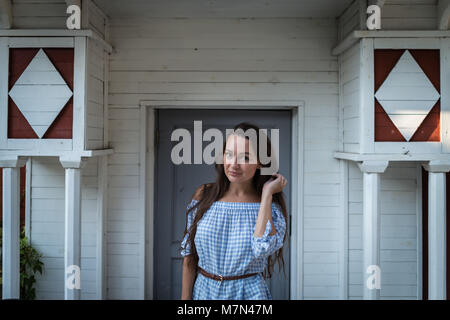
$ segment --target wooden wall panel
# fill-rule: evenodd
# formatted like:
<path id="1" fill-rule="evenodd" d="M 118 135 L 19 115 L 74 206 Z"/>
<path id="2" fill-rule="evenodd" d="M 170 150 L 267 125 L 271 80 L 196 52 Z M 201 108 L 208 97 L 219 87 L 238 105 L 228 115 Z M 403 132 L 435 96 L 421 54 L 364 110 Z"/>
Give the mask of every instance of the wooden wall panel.
<path id="1" fill-rule="evenodd" d="M 394 124 L 379 102 L 375 98 L 375 141 L 397 141 L 406 142 L 405 138 Z"/>
<path id="2" fill-rule="evenodd" d="M 73 92 L 73 76 L 74 70 L 73 66 L 74 56 L 74 50 L 71 48 L 44 48 L 43 50 L 69 87 Z M 13 100 L 9 97 L 8 116 L 8 138 L 37 139 L 38 137 Z M 67 103 L 44 135 L 43 139 L 72 139 L 73 110 L 73 97 Z M 13 87 L 16 82 L 39 50 L 39 48 L 12 48 L 10 52 L 9 81 L 9 90 Z"/>
<path id="3" fill-rule="evenodd" d="M 8 103 L 8 138 L 37 139 L 38 137 L 12 99 L 9 96 Z M 9 56 L 9 83 L 8 90 L 10 90 L 32 60 L 39 50 L 38 48 L 16 48 L 14 49 L 10 49 Z"/>
<path id="4" fill-rule="evenodd" d="M 436 89 L 440 94 L 440 54 L 439 50 L 408 50 Z M 406 141 L 398 129 L 390 119 L 388 115 L 379 102 L 375 98 L 375 141 L 380 142 L 387 142 Z M 379 89 L 390 73 L 404 52 L 406 50 L 382 49 L 377 49 L 374 54 L 375 68 L 375 92 Z M 411 137 L 410 141 L 418 142 L 419 141 L 440 141 L 440 98 L 426 117 Z"/>
<path id="5" fill-rule="evenodd" d="M 420 126 L 411 138 L 410 141 L 432 141 L 439 142 L 440 140 L 440 100 L 439 100 L 424 120 Z"/>
<path id="6" fill-rule="evenodd" d="M 71 90 L 73 91 L 74 65 L 74 50 L 69 48 L 46 48 L 44 51 L 64 79 Z M 73 117 L 73 96 L 67 103 L 55 120 L 49 128 L 43 137 L 49 139 L 53 138 L 64 139 L 72 139 Z"/>
<path id="7" fill-rule="evenodd" d="M 441 92 L 440 87 L 440 54 L 439 50 L 410 50 L 411 54 L 427 76 L 428 78 L 439 93 Z M 420 126 L 411 138 L 410 141 L 431 141 L 440 142 L 440 98 L 436 104 L 424 120 Z"/>

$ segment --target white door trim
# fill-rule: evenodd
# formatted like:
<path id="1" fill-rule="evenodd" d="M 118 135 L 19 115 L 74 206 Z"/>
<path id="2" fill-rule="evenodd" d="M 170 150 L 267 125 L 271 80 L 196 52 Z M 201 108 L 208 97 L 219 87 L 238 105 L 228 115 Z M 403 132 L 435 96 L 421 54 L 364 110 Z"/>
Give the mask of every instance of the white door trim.
<path id="1" fill-rule="evenodd" d="M 141 224 L 140 251 L 140 283 L 145 284 L 144 288 L 141 288 L 142 299 L 153 299 L 153 265 L 154 245 L 153 241 L 154 227 L 153 222 L 154 218 L 153 205 L 155 186 L 155 173 L 154 131 L 147 128 L 155 128 L 155 117 L 156 109 L 178 109 L 182 108 L 191 109 L 237 109 L 274 110 L 292 110 L 292 133 L 291 140 L 292 156 L 291 160 L 292 166 L 290 181 L 292 181 L 292 195 L 298 196 L 291 196 L 292 212 L 298 212 L 292 215 L 292 226 L 290 260 L 290 298 L 294 300 L 303 299 L 303 220 L 304 214 L 303 210 L 304 152 L 304 101 L 291 101 L 140 101 L 140 116 L 141 120 L 140 133 L 141 140 L 140 147 L 140 164 L 146 163 L 140 166 L 140 209 L 139 220 Z M 147 144 L 147 131 L 149 135 Z"/>
<path id="2" fill-rule="evenodd" d="M 417 300 L 423 300 L 423 225 L 422 194 L 423 189 L 422 170 L 422 166 L 420 162 L 416 162 L 416 179 L 417 183 L 416 194 L 416 210 L 417 214 L 416 218 L 417 228 L 417 242 L 416 246 L 417 254 Z"/>

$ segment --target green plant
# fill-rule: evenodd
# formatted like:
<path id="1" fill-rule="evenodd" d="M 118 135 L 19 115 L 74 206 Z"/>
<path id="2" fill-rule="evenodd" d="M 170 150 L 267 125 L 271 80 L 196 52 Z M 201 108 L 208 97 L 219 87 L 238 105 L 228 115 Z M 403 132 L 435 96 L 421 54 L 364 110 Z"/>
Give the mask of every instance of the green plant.
<path id="1" fill-rule="evenodd" d="M 42 256 L 36 249 L 32 247 L 28 239 L 25 235 L 24 227 L 23 229 L 22 227 L 20 235 L 20 299 L 27 300 L 32 300 L 36 297 L 34 285 L 36 281 L 35 276 L 38 272 L 42 275 L 43 264 L 41 260 Z M 1 262 L 2 258 L 0 255 L 0 287 L 2 284 L 2 273 Z M 0 227 L 0 248 L 2 245 L 2 230 Z"/>

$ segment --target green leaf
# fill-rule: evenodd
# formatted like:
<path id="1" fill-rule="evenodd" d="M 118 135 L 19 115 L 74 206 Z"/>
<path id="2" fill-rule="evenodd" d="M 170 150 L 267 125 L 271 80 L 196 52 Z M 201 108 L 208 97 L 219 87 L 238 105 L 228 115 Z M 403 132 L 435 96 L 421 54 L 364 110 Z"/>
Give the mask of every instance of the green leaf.
<path id="1" fill-rule="evenodd" d="M 28 239 L 25 235 L 25 231 L 22 227 L 20 234 L 20 298 L 27 300 L 35 299 L 36 295 L 34 286 L 36 282 L 35 276 L 38 272 L 42 275 L 44 263 L 40 260 L 42 256 L 36 249 L 32 247 Z M 2 257 L 0 254 L 0 286 L 2 283 Z M 2 229 L 0 226 L 0 248 L 2 244 Z"/>

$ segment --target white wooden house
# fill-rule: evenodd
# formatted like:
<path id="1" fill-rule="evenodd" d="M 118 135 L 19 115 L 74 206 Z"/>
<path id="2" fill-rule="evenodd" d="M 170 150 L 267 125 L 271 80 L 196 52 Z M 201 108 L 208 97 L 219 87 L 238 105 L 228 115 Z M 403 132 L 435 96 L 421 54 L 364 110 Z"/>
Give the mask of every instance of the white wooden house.
<path id="1" fill-rule="evenodd" d="M 20 167 L 25 166 L 25 229 L 33 245 L 43 254 L 44 272 L 36 281 L 37 299 L 133 299 L 180 298 L 181 258 L 174 253 L 181 239 L 185 221 L 184 209 L 198 181 L 210 182 L 185 169 L 181 177 L 163 157 L 171 138 L 164 129 L 208 119 L 215 125 L 235 124 L 246 117 L 286 124 L 286 167 L 290 183 L 287 192 L 291 227 L 286 253 L 288 272 L 274 296 L 290 299 L 447 299 L 449 295 L 448 223 L 449 209 L 450 132 L 450 0 L 395 0 L 377 1 L 355 0 L 188 0 L 127 0 L 0 0 L 0 165 L 3 169 L 3 298 L 19 298 L 18 244 Z M 381 7 L 381 30 L 366 30 L 367 7 L 373 3 Z M 67 6 L 74 4 L 81 8 L 81 30 L 67 29 Z M 66 287 L 67 266 L 80 266 L 81 290 Z M 367 287 L 372 265 L 380 267 L 381 289 Z M 172 174 L 170 179 L 157 178 L 165 169 Z"/>

